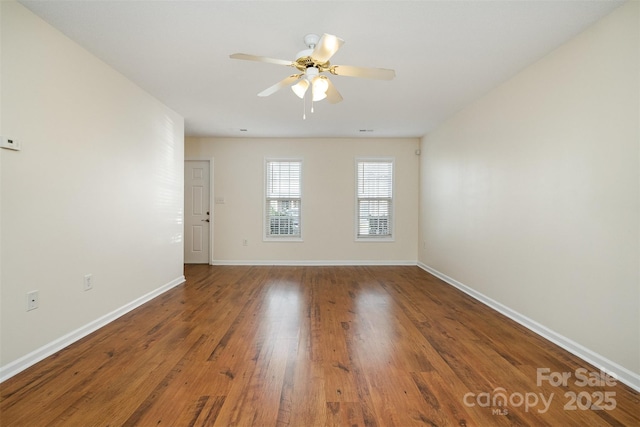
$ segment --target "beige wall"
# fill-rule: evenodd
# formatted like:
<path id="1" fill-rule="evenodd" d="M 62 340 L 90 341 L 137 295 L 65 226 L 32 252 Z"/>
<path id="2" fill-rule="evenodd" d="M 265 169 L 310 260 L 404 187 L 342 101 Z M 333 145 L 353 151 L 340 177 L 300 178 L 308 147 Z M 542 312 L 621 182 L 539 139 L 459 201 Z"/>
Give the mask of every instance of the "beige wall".
<path id="1" fill-rule="evenodd" d="M 17 3 L 1 1 L 2 56 L 1 81 L 2 134 L 20 141 L 23 151 L 0 150 L 1 180 L 1 365 L 5 376 L 8 365 L 20 360 L 28 364 L 44 354 L 54 342 L 64 343 L 67 336 L 105 316 L 168 284 L 179 282 L 182 276 L 182 243 L 183 119 Z M 40 308 L 26 312 L 26 292 L 39 289 Z M 83 292 L 83 276 L 93 273 L 94 290 Z"/>
<path id="2" fill-rule="evenodd" d="M 222 263 L 245 262 L 309 262 L 316 263 L 335 262 L 339 263 L 370 262 L 415 263 L 417 255 L 418 193 L 418 171 L 419 157 L 414 153 L 420 143 L 418 139 L 244 139 L 187 138 L 185 145 L 185 158 L 214 158 L 214 192 L 216 198 L 224 197 L 225 204 L 214 204 L 214 261 Z M 389 243 L 355 242 L 354 226 L 355 222 L 355 161 L 356 157 L 393 157 L 395 161 L 395 240 Z M 303 242 L 264 242 L 262 220 L 264 189 L 264 159 L 269 158 L 301 158 L 303 162 Z M 248 246 L 242 246 L 242 239 L 248 239 Z"/>
<path id="3" fill-rule="evenodd" d="M 419 261 L 636 374 L 640 373 L 640 269 L 639 106 L 639 2 L 629 2 L 600 22 L 449 119 L 422 140 L 420 225 L 421 235 Z"/>

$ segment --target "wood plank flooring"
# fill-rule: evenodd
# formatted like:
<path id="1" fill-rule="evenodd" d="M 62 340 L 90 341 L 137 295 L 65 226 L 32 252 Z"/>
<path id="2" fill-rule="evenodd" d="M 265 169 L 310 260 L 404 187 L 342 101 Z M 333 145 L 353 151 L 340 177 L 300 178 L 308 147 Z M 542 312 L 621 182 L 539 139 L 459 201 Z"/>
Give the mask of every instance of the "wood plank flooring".
<path id="1" fill-rule="evenodd" d="M 190 265 L 184 269 L 188 281 L 0 385 L 0 425 L 4 426 L 449 426 L 529 425 L 534 426 L 640 426 L 639 394 L 622 384 L 609 385 L 601 381 L 580 387 L 582 376 L 598 370 L 416 267 L 336 267 L 218 266 Z M 566 385 L 552 382 L 565 372 L 571 375 Z M 547 368 L 545 377 L 538 381 L 538 369 Z"/>

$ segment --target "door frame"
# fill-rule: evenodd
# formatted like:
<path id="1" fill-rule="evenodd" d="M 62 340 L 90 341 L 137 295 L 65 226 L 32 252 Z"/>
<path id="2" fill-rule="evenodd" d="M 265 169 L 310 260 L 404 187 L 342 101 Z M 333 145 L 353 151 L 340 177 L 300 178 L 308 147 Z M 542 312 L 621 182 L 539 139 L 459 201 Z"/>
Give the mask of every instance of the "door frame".
<path id="1" fill-rule="evenodd" d="M 202 161 L 209 162 L 209 201 L 210 211 L 209 242 L 209 254 L 208 265 L 213 265 L 214 255 L 214 228 L 215 224 L 214 193 L 214 157 L 194 156 L 185 156 L 184 160 L 184 164 L 186 168 L 186 162 L 191 161 Z M 186 210 L 184 204 L 184 193 L 183 196 L 183 217 Z M 184 219 L 183 221 L 183 252 L 184 250 Z M 184 184 L 183 186 L 183 193 L 184 191 Z"/>

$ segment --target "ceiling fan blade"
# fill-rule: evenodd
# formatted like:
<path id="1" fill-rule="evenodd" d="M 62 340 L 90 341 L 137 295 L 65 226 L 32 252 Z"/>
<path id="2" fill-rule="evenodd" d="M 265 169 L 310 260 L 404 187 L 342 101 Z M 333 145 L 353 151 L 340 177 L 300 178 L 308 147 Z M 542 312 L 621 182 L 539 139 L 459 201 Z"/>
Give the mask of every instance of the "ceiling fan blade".
<path id="1" fill-rule="evenodd" d="M 395 71 L 391 69 L 358 67 L 339 65 L 334 65 L 328 70 L 334 75 L 355 77 L 385 80 L 392 80 L 395 76 Z"/>
<path id="2" fill-rule="evenodd" d="M 327 79 L 328 84 L 328 88 L 326 92 L 327 98 L 326 98 L 329 103 L 334 104 L 341 102 L 343 99 L 341 95 L 337 90 L 330 80 L 330 79 L 324 77 L 322 77 Z"/>
<path id="3" fill-rule="evenodd" d="M 267 57 L 252 55 L 241 53 L 237 53 L 230 55 L 230 59 L 235 59 L 248 60 L 260 62 L 270 63 L 278 65 L 293 66 L 295 64 L 291 61 L 284 60 L 271 58 Z"/>
<path id="4" fill-rule="evenodd" d="M 327 34 L 323 34 L 323 35 L 314 49 L 311 55 L 312 59 L 319 63 L 324 63 L 328 61 L 338 50 L 344 43 L 344 40 L 341 39 L 334 35 Z"/>
<path id="5" fill-rule="evenodd" d="M 257 94 L 259 95 L 257 96 L 264 97 L 271 95 L 279 90 L 292 84 L 302 77 L 302 74 L 298 74 L 296 75 L 292 75 L 284 79 L 272 86 Z"/>

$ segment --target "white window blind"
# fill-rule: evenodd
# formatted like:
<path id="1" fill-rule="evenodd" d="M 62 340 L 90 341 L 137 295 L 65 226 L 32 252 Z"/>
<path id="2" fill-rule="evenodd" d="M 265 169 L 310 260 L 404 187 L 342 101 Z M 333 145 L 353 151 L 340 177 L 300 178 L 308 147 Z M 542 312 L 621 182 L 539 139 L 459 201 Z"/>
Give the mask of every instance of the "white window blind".
<path id="1" fill-rule="evenodd" d="M 392 238 L 393 186 L 393 161 L 375 161 L 357 161 L 357 238 Z"/>
<path id="2" fill-rule="evenodd" d="M 279 161 L 267 160 L 266 165 L 266 176 L 265 235 L 268 238 L 292 237 L 297 238 L 301 237 L 301 177 L 302 161 Z"/>

